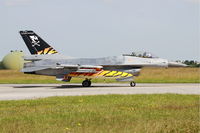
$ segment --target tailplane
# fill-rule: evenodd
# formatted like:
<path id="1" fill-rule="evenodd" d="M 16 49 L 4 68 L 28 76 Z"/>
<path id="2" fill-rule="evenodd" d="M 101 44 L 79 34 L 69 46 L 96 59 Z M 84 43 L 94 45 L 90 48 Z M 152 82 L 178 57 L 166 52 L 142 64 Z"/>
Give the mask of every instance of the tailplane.
<path id="1" fill-rule="evenodd" d="M 32 31 L 21 31 L 19 32 L 23 39 L 30 52 L 33 55 L 37 55 L 35 54 L 39 55 L 50 54 L 54 54 L 59 53 L 47 43 L 40 37 L 35 33 Z"/>

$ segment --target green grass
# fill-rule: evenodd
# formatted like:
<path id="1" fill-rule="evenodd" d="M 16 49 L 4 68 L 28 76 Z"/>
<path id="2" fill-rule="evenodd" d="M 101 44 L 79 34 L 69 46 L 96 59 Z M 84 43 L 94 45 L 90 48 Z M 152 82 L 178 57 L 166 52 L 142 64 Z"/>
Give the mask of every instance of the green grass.
<path id="1" fill-rule="evenodd" d="M 95 133 L 160 133 L 198 133 L 199 129 L 199 95 L 184 95 L 166 94 L 164 95 L 115 95 L 93 96 L 60 97 L 55 97 L 33 100 L 7 101 L 0 101 L 0 132 L 3 133 Z"/>
<path id="2" fill-rule="evenodd" d="M 147 69 L 142 69 L 141 74 L 137 79 L 136 77 L 136 81 L 142 83 L 200 83 L 200 68 L 166 68 L 145 68 Z"/>
<path id="3" fill-rule="evenodd" d="M 136 82 L 141 83 L 200 83 L 200 68 L 167 68 L 169 69 L 163 68 L 145 68 L 141 70 L 141 75 L 135 78 Z M 57 83 L 64 84 L 67 82 L 63 82 L 57 81 L 55 79 L 55 77 L 46 76 L 36 75 L 24 74 L 20 72 L 11 70 L 0 70 L 0 83 L 3 84 L 22 84 L 41 83 Z M 97 83 L 114 83 L 117 81 L 114 79 L 104 79 L 101 78 L 97 79 L 93 79 L 92 82 Z M 85 79 L 73 78 L 71 79 L 73 80 L 69 83 L 80 83 Z"/>

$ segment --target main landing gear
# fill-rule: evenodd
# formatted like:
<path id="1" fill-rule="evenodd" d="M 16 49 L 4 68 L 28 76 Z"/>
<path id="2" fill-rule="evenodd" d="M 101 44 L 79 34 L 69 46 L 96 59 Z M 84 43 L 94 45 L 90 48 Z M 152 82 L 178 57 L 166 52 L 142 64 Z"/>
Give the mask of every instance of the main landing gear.
<path id="1" fill-rule="evenodd" d="M 130 86 L 133 87 L 137 86 L 136 85 L 136 84 L 133 80 L 131 83 L 130 81 Z"/>
<path id="2" fill-rule="evenodd" d="M 82 82 L 82 86 L 85 87 L 90 87 L 91 85 L 91 81 L 88 79 L 86 79 Z"/>
<path id="3" fill-rule="evenodd" d="M 86 79 L 82 82 L 82 86 L 85 87 L 90 87 L 91 86 L 91 82 L 90 79 Z M 135 87 L 136 85 L 137 84 L 133 81 L 129 83 L 131 84 L 130 85 L 131 87 Z"/>

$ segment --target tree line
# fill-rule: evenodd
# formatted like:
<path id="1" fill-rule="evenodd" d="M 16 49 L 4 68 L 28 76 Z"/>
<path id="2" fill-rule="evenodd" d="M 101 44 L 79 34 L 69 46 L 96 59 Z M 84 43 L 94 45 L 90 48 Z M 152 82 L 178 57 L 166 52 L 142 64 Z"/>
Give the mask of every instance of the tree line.
<path id="1" fill-rule="evenodd" d="M 192 60 L 186 60 L 181 62 L 191 67 L 200 67 L 200 62 L 199 62 Z"/>

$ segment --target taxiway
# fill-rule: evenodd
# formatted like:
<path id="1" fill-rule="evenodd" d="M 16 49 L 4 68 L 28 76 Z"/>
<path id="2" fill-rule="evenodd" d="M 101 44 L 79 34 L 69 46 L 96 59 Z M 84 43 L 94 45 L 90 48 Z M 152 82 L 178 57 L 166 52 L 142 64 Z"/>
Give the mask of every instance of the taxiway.
<path id="1" fill-rule="evenodd" d="M 59 84 L 1 84 L 0 87 L 0 100 L 10 100 L 29 99 L 33 99 L 46 97 L 55 96 L 72 96 L 91 95 L 96 95 L 117 94 L 164 94 L 168 93 L 177 94 L 192 94 L 199 95 L 200 93 L 200 85 L 198 84 L 139 84 L 138 83 L 136 87 L 131 87 L 127 84 L 97 84 L 93 83 L 91 87 L 83 87 L 79 84 L 72 84 L 68 85 L 68 84 L 63 85 Z"/>

